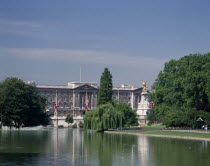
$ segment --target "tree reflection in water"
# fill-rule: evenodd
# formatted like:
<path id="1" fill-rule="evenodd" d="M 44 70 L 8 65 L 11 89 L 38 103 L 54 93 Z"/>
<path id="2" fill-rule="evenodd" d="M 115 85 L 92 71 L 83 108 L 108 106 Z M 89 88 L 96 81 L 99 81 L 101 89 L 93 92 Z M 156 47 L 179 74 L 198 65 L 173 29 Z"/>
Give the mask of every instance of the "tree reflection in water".
<path id="1" fill-rule="evenodd" d="M 153 156 L 151 156 L 156 164 L 163 166 L 169 166 L 167 165 L 174 166 L 199 166 L 199 165 L 203 166 L 207 166 L 210 164 L 210 160 L 209 155 L 210 149 L 209 142 L 205 141 L 192 140 L 182 139 L 162 138 L 154 137 L 148 137 L 148 139 L 150 146 L 153 146 L 154 150 Z"/>
<path id="2" fill-rule="evenodd" d="M 117 162 L 119 163 L 125 160 L 120 160 L 120 158 L 124 158 L 125 157 L 129 154 L 129 159 L 131 156 L 133 147 L 136 147 L 137 142 L 137 138 L 136 136 L 118 135 L 113 134 L 93 133 L 85 133 L 84 138 L 85 136 L 84 143 L 84 144 L 88 152 L 88 153 L 92 153 L 90 154 L 98 157 L 99 163 L 100 166 L 108 166 L 116 165 L 113 163 Z M 125 162 L 120 164 L 125 165 Z M 129 160 L 130 164 L 131 160 Z"/>

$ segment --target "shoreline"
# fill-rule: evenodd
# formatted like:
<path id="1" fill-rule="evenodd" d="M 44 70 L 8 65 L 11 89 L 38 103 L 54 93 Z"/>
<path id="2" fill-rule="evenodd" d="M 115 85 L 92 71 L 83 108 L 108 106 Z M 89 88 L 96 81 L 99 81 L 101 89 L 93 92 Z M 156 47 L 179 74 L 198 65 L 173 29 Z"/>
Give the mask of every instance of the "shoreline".
<path id="1" fill-rule="evenodd" d="M 184 139 L 197 140 L 210 141 L 210 138 L 193 137 L 181 136 L 165 135 L 151 134 L 138 133 L 124 132 L 110 131 L 106 131 L 103 133 L 112 134 L 125 134 L 130 135 L 145 136 L 160 137 L 167 138 L 171 138 Z"/>

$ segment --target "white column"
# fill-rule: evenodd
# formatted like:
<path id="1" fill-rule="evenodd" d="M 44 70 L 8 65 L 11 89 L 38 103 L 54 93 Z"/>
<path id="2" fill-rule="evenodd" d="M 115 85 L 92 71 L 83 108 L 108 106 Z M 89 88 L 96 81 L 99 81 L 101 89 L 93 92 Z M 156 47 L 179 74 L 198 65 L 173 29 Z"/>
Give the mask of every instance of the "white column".
<path id="1" fill-rule="evenodd" d="M 132 96 L 130 98 L 131 108 L 134 109 L 134 96 L 132 91 L 130 96 Z"/>
<path id="2" fill-rule="evenodd" d="M 79 104 L 81 104 L 81 110 L 83 106 L 84 108 L 84 104 L 85 96 L 83 95 L 81 95 L 81 101 L 83 101 Z M 79 98 L 79 100 L 80 100 L 80 99 Z"/>
<path id="3" fill-rule="evenodd" d="M 75 93 L 73 92 L 72 105 L 73 110 L 75 106 L 75 100 L 76 102 L 75 97 Z"/>
<path id="4" fill-rule="evenodd" d="M 95 108 L 97 106 L 97 102 L 98 94 L 95 94 L 96 98 L 95 96 Z"/>
<path id="5" fill-rule="evenodd" d="M 93 92 L 91 95 L 91 110 L 93 106 L 94 108 L 93 101 L 94 101 L 93 98 Z"/>
<path id="6" fill-rule="evenodd" d="M 79 108 L 80 106 L 80 93 L 78 92 L 77 102 L 78 106 Z"/>

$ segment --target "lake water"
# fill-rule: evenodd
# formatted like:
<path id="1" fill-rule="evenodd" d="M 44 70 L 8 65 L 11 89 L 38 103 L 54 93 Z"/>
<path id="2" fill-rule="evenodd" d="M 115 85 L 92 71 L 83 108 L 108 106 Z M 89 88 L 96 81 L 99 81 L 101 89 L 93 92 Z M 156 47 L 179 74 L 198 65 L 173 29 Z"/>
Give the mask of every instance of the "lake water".
<path id="1" fill-rule="evenodd" d="M 210 142 L 204 141 L 166 138 L 162 138 L 145 136 L 137 136 L 112 134 L 94 133 L 82 131 L 78 129 L 67 129 L 42 129 L 29 131 L 29 130 L 12 131 L 6 130 L 0 130 L 0 166 L 15 166 L 19 165 L 24 166 L 81 166 L 85 165 L 90 166 L 210 166 Z"/>

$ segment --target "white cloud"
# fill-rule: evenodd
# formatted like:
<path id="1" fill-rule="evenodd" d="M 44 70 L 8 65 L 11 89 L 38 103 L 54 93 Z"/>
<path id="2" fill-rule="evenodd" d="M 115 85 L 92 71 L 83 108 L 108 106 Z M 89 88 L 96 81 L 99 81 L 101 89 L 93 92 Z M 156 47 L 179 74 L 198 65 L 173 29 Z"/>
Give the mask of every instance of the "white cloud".
<path id="1" fill-rule="evenodd" d="M 2 19 L 0 17 L 0 33 L 3 34 L 9 33 L 10 34 L 20 34 L 22 35 L 31 34 L 42 26 L 42 25 L 37 23 L 26 21 L 18 21 L 14 20 Z"/>
<path id="2" fill-rule="evenodd" d="M 137 56 L 129 56 L 107 52 L 98 51 L 90 50 L 74 50 L 70 49 L 48 48 L 0 48 L 0 56 L 11 56 L 36 60 L 51 61 L 57 61 L 74 62 L 98 64 L 111 65 L 130 66 L 145 65 L 149 65 L 154 68 L 159 67 L 163 65 L 165 61 L 160 59 L 147 57 Z"/>

